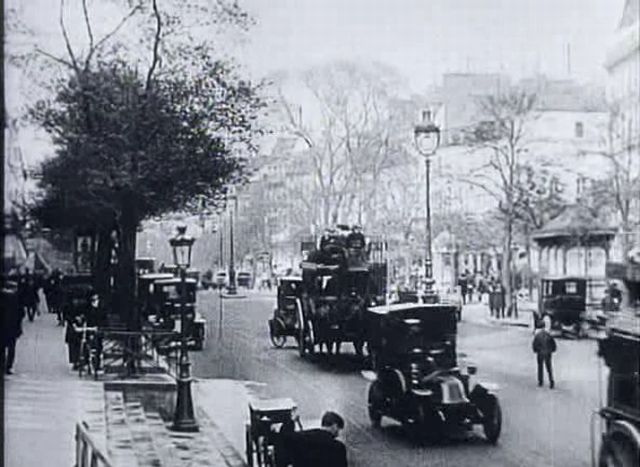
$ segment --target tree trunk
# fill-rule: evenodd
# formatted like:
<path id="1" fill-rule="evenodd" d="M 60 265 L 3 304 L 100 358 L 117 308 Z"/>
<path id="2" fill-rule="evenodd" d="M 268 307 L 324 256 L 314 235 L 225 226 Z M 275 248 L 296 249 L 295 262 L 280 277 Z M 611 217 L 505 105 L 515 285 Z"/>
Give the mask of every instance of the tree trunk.
<path id="1" fill-rule="evenodd" d="M 97 236 L 97 248 L 95 274 L 95 284 L 96 290 L 102 299 L 107 304 L 107 309 L 111 309 L 112 299 L 111 280 L 111 252 L 112 248 L 111 229 L 103 227 L 99 229 Z"/>
<path id="2" fill-rule="evenodd" d="M 530 241 L 531 243 L 530 232 L 530 228 L 528 224 L 526 224 L 525 227 L 526 254 L 527 260 L 527 281 L 528 291 L 529 297 L 532 297 L 533 291 L 533 276 L 532 267 L 531 248 Z"/>
<path id="3" fill-rule="evenodd" d="M 122 318 L 126 325 L 128 331 L 140 331 L 141 323 L 135 299 L 135 290 L 136 276 L 135 269 L 136 239 L 138 220 L 134 193 L 125 195 L 120 218 L 120 243 L 118 253 L 118 304 Z M 138 368 L 136 355 L 140 348 L 140 339 L 132 336 L 127 345 L 129 352 L 125 364 L 128 374 L 135 374 Z"/>
<path id="4" fill-rule="evenodd" d="M 513 223 L 513 216 L 509 213 L 506 222 L 506 236 L 503 254 L 502 275 L 503 286 L 505 290 L 505 306 L 508 316 L 511 317 L 513 313 L 513 307 L 514 303 L 513 296 L 512 265 L 512 245 Z"/>

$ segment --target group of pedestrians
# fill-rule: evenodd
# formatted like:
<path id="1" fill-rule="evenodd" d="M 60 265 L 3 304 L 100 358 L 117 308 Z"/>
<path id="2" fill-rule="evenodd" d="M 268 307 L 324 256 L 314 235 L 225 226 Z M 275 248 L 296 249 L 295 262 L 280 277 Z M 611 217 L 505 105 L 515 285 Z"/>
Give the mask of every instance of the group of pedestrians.
<path id="1" fill-rule="evenodd" d="M 23 333 L 23 323 L 26 317 L 31 323 L 41 313 L 41 309 L 47 309 L 49 313 L 56 314 L 58 326 L 66 325 L 65 334 L 65 341 L 68 347 L 69 362 L 75 370 L 78 366 L 82 339 L 87 337 L 86 328 L 94 328 L 105 324 L 105 315 L 98 296 L 95 292 L 89 291 L 83 300 L 87 304 L 79 308 L 74 306 L 66 300 L 63 288 L 63 273 L 57 268 L 46 276 L 33 273 L 26 267 L 23 271 L 11 273 L 4 277 L 2 283 L 2 371 L 6 374 L 12 374 L 16 355 L 16 346 Z M 98 337 L 92 341 L 98 350 L 102 346 Z M 43 293 L 45 300 L 40 300 Z"/>
<path id="2" fill-rule="evenodd" d="M 31 322 L 35 321 L 36 316 L 41 315 L 41 291 L 44 291 L 46 299 L 46 306 L 52 313 L 60 310 L 60 299 L 61 295 L 60 284 L 61 273 L 57 269 L 46 277 L 40 274 L 34 274 L 29 268 L 25 268 L 21 271 L 14 271 L 3 277 L 2 286 L 2 342 L 3 346 L 2 361 L 2 369 L 5 374 L 12 374 L 16 353 L 16 345 L 23 332 L 23 322 L 26 317 Z"/>

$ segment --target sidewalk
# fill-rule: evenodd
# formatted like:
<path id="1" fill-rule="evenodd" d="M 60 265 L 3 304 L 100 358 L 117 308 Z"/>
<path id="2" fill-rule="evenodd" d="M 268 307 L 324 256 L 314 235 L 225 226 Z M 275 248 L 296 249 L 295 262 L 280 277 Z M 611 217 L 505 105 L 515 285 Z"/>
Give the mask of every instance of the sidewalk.
<path id="1" fill-rule="evenodd" d="M 493 326 L 507 326 L 527 328 L 531 328 L 533 319 L 532 314 L 535 310 L 533 303 L 521 301 L 518 304 L 518 317 L 495 318 L 490 316 L 490 311 L 488 305 L 484 303 L 476 302 L 464 305 L 462 312 L 462 321 L 472 322 L 474 323 Z"/>
<path id="2" fill-rule="evenodd" d="M 79 379 L 76 372 L 71 371 L 67 359 L 63 328 L 56 325 L 55 315 L 44 313 L 31 322 L 26 318 L 23 323 L 23 334 L 17 343 L 14 375 L 4 375 L 5 456 L 4 463 L 7 467 L 39 467 L 43 465 L 55 467 L 69 467 L 75 463 L 75 423 L 89 411 L 100 410 L 104 403 L 102 383 Z"/>

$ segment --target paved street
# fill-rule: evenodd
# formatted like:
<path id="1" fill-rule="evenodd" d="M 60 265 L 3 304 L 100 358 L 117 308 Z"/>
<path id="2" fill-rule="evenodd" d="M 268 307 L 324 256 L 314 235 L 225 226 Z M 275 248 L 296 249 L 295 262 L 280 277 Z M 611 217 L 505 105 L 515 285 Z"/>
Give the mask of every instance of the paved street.
<path id="1" fill-rule="evenodd" d="M 269 342 L 267 324 L 275 302 L 275 297 L 251 294 L 245 299 L 225 299 L 221 331 L 219 327 L 219 302 L 217 294 L 211 291 L 200 293 L 198 298 L 201 311 L 210 323 L 209 343 L 205 351 L 192 353 L 196 376 L 226 378 L 265 383 L 262 392 L 273 397 L 290 397 L 297 401 L 303 419 L 317 419 L 325 409 L 335 409 L 345 416 L 347 423 L 346 436 L 351 463 L 355 466 L 414 466 L 426 462 L 435 466 L 469 466 L 484 465 L 507 466 L 586 466 L 590 459 L 589 436 L 589 421 L 591 410 L 597 407 L 599 390 L 598 377 L 599 367 L 595 341 L 559 339 L 557 357 L 555 362 L 557 389 L 537 388 L 534 357 L 530 349 L 531 330 L 519 327 L 492 326 L 483 319 L 485 308 L 481 305 L 467 306 L 459 330 L 459 351 L 479 366 L 478 379 L 499 383 L 504 417 L 503 434 L 497 447 L 486 445 L 480 433 L 465 441 L 453 441 L 444 445 L 413 446 L 396 424 L 387 420 L 380 432 L 371 428 L 366 411 L 367 381 L 361 376 L 358 364 L 353 355 L 346 355 L 333 363 L 322 359 L 312 362 L 301 359 L 293 345 L 284 349 L 274 349 Z M 243 427 L 226 427 L 237 431 Z M 236 432 L 231 438 L 241 439 Z"/>

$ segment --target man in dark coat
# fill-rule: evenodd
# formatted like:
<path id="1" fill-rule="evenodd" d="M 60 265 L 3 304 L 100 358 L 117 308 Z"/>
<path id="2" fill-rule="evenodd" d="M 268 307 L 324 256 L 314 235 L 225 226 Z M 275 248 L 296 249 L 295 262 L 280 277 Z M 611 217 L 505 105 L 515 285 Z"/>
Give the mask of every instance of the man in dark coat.
<path id="1" fill-rule="evenodd" d="M 22 334 L 22 321 L 24 317 L 24 311 L 19 305 L 17 284 L 3 280 L 2 293 L 2 343 L 3 347 L 2 360 L 2 367 L 5 374 L 12 374 L 12 369 L 15 359 L 15 352 L 17 340 Z"/>
<path id="2" fill-rule="evenodd" d="M 63 325 L 62 300 L 62 272 L 57 268 L 46 281 L 44 287 L 45 296 L 50 313 L 54 313 L 57 315 L 58 325 Z"/>
<path id="3" fill-rule="evenodd" d="M 550 327 L 550 320 L 548 316 L 543 319 L 544 327 L 538 330 L 535 335 L 532 344 L 532 349 L 537 357 L 537 368 L 538 386 L 543 386 L 543 366 L 546 367 L 549 383 L 549 388 L 554 389 L 554 382 L 552 364 L 552 355 L 557 349 L 555 340 L 551 335 L 548 330 Z"/>
<path id="4" fill-rule="evenodd" d="M 465 274 L 461 274 L 459 278 L 458 277 L 458 282 L 457 284 L 460 288 L 460 292 L 462 296 L 463 305 L 466 304 L 467 300 L 468 289 L 467 286 L 468 286 L 467 277 Z"/>
<path id="5" fill-rule="evenodd" d="M 38 308 L 39 299 L 38 294 L 38 285 L 35 278 L 27 267 L 24 274 L 21 278 L 18 284 L 18 297 L 21 307 L 25 310 L 30 321 L 33 321 Z"/>
<path id="6" fill-rule="evenodd" d="M 283 427 L 285 431 L 282 435 L 282 445 L 287 452 L 285 456 L 279 455 L 277 466 L 282 467 L 290 465 L 294 467 L 348 467 L 345 444 L 335 438 L 344 427 L 344 421 L 341 416 L 333 412 L 326 412 L 323 416 L 321 422 L 321 428 L 306 430 L 299 432 L 293 432 Z"/>

